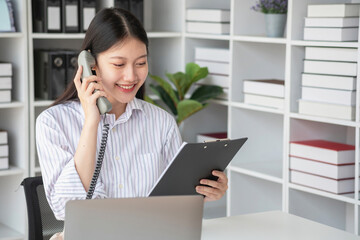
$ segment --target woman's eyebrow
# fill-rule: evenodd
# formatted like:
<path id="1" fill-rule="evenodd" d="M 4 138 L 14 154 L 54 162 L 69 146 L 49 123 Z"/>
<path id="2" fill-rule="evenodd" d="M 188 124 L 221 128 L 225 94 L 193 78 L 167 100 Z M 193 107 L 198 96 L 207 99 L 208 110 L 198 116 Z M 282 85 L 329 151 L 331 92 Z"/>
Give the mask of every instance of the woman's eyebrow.
<path id="1" fill-rule="evenodd" d="M 119 56 L 114 56 L 110 57 L 110 59 L 127 59 L 127 58 Z M 142 55 L 136 58 L 137 59 L 143 58 L 148 56 L 146 55 L 148 54 L 143 54 L 145 55 Z"/>

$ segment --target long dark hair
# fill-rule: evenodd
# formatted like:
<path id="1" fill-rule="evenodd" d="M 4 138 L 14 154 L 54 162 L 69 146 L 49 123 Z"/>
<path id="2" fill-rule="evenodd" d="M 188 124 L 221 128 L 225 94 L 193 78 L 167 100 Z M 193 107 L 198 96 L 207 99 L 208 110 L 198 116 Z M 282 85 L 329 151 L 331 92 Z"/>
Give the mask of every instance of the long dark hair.
<path id="1" fill-rule="evenodd" d="M 98 12 L 91 22 L 89 26 L 82 44 L 80 51 L 89 49 L 93 56 L 97 59 L 98 54 L 107 50 L 120 41 L 124 40 L 128 37 L 133 37 L 143 42 L 146 46 L 147 54 L 148 52 L 148 40 L 146 32 L 138 19 L 134 15 L 127 11 L 119 8 L 107 8 Z M 60 104 L 70 100 L 79 100 L 76 88 L 74 82 L 71 81 L 62 95 L 58 97 L 52 105 L 52 106 Z M 138 90 L 135 98 L 144 99 L 144 85 Z"/>

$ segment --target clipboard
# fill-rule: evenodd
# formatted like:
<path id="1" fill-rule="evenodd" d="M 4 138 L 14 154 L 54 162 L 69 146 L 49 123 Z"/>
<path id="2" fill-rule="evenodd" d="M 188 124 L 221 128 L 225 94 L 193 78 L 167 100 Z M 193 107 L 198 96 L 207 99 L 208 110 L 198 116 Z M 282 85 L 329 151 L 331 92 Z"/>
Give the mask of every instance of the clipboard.
<path id="1" fill-rule="evenodd" d="M 196 186 L 200 185 L 200 180 L 206 178 L 206 179 L 217 180 L 217 178 L 211 174 L 212 170 L 224 171 L 225 169 L 236 154 L 247 140 L 249 138 L 239 138 L 241 139 L 227 140 L 218 140 L 210 142 L 198 143 L 184 143 L 181 147 L 176 155 L 160 177 L 155 185 L 149 192 L 148 196 L 158 196 L 181 195 L 196 195 L 198 194 L 195 189 Z"/>

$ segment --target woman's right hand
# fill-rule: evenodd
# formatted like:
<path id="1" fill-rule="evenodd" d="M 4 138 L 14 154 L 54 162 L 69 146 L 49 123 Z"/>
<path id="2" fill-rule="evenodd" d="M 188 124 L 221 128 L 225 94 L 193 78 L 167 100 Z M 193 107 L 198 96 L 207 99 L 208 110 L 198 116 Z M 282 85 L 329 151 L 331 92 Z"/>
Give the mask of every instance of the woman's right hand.
<path id="1" fill-rule="evenodd" d="M 98 108 L 96 104 L 97 99 L 102 96 L 107 97 L 101 84 L 102 79 L 95 75 L 83 78 L 81 82 L 82 70 L 82 66 L 79 66 L 76 75 L 74 79 L 74 83 L 78 93 L 79 98 L 85 114 L 85 122 L 88 122 L 92 124 L 98 124 L 100 121 L 100 113 Z M 97 89 L 100 91 L 93 92 Z"/>

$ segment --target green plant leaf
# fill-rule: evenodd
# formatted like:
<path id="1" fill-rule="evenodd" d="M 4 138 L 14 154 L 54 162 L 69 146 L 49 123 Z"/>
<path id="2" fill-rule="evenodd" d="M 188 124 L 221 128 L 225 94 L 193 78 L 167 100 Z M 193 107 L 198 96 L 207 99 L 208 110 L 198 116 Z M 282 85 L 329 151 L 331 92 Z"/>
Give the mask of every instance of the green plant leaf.
<path id="1" fill-rule="evenodd" d="M 208 68 L 206 67 L 200 67 L 198 64 L 191 62 L 186 65 L 186 73 L 189 77 L 190 78 L 192 83 L 196 82 L 197 81 L 206 77 L 207 77 L 208 73 Z"/>
<path id="2" fill-rule="evenodd" d="M 173 102 L 176 107 L 178 102 L 179 102 L 178 98 L 175 93 L 173 88 L 172 88 L 171 84 L 166 81 L 160 77 L 153 75 L 149 74 L 149 76 L 157 82 L 163 89 L 168 95 Z"/>
<path id="3" fill-rule="evenodd" d="M 178 125 L 184 120 L 193 114 L 201 110 L 204 106 L 204 105 L 199 102 L 194 100 L 187 99 L 179 102 L 177 108 L 178 115 L 177 119 L 177 123 Z"/>
<path id="4" fill-rule="evenodd" d="M 223 93 L 223 91 L 222 87 L 213 85 L 201 85 L 194 91 L 190 98 L 190 99 L 195 100 L 199 102 L 203 103 L 208 100 L 216 97 Z"/>
<path id="5" fill-rule="evenodd" d="M 159 96 L 161 100 L 162 100 L 175 116 L 178 114 L 177 111 L 177 109 L 173 102 L 171 98 L 168 94 L 162 87 L 158 85 L 156 86 L 152 84 L 149 85 L 149 86 L 154 93 L 158 96 Z"/>
<path id="6" fill-rule="evenodd" d="M 208 76 L 208 68 L 206 67 L 200 67 L 198 64 L 194 63 L 191 62 L 186 65 L 186 74 L 188 77 L 188 83 L 186 86 L 185 91 L 185 95 L 190 88 L 192 84 Z"/>
<path id="7" fill-rule="evenodd" d="M 176 94 L 178 98 L 178 100 L 183 100 L 184 98 L 185 93 L 184 92 L 186 85 L 187 87 L 188 82 L 186 74 L 181 72 L 178 72 L 174 74 L 167 73 L 166 75 L 170 81 L 174 84 L 177 90 Z"/>

